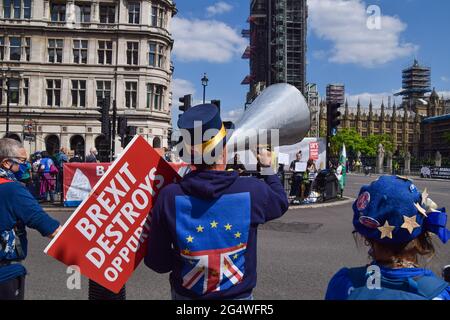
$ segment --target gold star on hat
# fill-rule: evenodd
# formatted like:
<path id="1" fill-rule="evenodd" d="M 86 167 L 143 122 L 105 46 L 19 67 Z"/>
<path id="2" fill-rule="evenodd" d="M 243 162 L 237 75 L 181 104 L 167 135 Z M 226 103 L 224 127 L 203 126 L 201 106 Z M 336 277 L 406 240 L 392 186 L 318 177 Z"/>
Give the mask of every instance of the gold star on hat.
<path id="1" fill-rule="evenodd" d="M 420 227 L 420 226 L 416 221 L 416 216 L 411 217 L 403 216 L 404 220 L 404 224 L 402 224 L 401 228 L 407 229 L 411 235 L 413 233 L 414 229 Z"/>
<path id="2" fill-rule="evenodd" d="M 418 203 L 416 203 L 414 204 L 419 213 L 425 216 L 426 217 L 428 217 L 426 213 L 426 210 Z"/>
<path id="3" fill-rule="evenodd" d="M 387 220 L 384 225 L 385 226 L 379 227 L 378 228 L 378 229 L 381 233 L 380 239 L 388 238 L 392 239 L 393 238 L 392 233 L 395 228 L 395 226 L 390 226 Z"/>
<path id="4" fill-rule="evenodd" d="M 427 189 L 426 187 L 422 193 L 422 203 L 421 203 L 422 205 L 426 204 L 426 200 L 428 199 L 429 194 L 427 193 Z"/>

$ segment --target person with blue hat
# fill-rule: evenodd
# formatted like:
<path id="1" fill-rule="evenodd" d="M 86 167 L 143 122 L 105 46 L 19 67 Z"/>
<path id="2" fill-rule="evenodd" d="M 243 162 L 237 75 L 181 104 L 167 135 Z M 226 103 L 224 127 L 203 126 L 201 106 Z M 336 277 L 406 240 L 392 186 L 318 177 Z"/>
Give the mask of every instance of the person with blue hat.
<path id="1" fill-rule="evenodd" d="M 196 169 L 184 176 L 180 182 L 169 185 L 162 189 L 151 212 L 151 225 L 145 264 L 158 273 L 170 273 L 170 282 L 173 300 L 187 300 L 200 299 L 205 300 L 230 299 L 249 300 L 253 298 L 252 291 L 256 285 L 257 229 L 258 225 L 282 216 L 288 210 L 288 199 L 283 187 L 271 166 L 272 158 L 269 151 L 262 149 L 258 157 L 264 176 L 264 181 L 248 177 L 240 177 L 237 171 L 226 171 L 226 145 L 233 125 L 222 122 L 219 109 L 210 103 L 191 108 L 180 117 L 177 125 L 183 133 L 183 159 L 195 164 Z"/>
<path id="2" fill-rule="evenodd" d="M 382 176 L 376 181 L 369 185 L 362 188 L 357 199 L 353 205 L 354 216 L 353 218 L 354 232 L 362 237 L 370 248 L 369 254 L 373 262 L 368 266 L 357 268 L 342 268 L 330 281 L 325 299 L 332 300 L 450 300 L 450 287 L 448 283 L 434 275 L 432 271 L 419 267 L 419 258 L 434 256 L 435 251 L 431 234 L 435 235 L 445 244 L 450 238 L 450 231 L 446 229 L 447 219 L 445 208 L 440 209 L 428 196 L 426 189 L 421 193 L 410 179 L 398 176 Z"/>

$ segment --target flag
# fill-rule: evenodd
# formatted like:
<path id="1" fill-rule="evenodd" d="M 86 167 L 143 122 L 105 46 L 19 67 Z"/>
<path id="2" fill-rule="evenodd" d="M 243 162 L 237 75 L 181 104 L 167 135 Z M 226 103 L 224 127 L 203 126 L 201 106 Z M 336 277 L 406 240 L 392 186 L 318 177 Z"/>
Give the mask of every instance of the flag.
<path id="1" fill-rule="evenodd" d="M 339 161 L 339 165 L 337 170 L 337 174 L 338 180 L 341 190 L 345 190 L 344 189 L 346 182 L 346 175 L 347 167 L 346 169 L 347 156 L 345 144 L 343 144 L 343 146 L 341 150 Z"/>
<path id="2" fill-rule="evenodd" d="M 187 196 L 176 196 L 176 230 L 180 251 L 182 267 L 183 287 L 200 295 L 226 290 L 240 283 L 243 279 L 245 272 L 245 257 L 250 227 L 250 216 L 251 206 L 249 193 L 223 195 L 218 200 L 209 201 Z"/>

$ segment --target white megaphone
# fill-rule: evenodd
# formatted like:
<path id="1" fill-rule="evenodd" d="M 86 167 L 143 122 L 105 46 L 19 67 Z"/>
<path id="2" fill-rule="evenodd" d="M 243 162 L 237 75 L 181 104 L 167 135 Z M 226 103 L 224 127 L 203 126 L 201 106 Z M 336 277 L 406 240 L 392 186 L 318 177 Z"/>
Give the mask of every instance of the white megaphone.
<path id="1" fill-rule="evenodd" d="M 270 85 L 260 94 L 246 110 L 241 118 L 236 122 L 234 130 L 228 142 L 228 152 L 239 151 L 244 151 L 250 149 L 248 141 L 254 141 L 260 137 L 260 133 L 265 131 L 270 135 L 271 130 L 278 132 L 278 141 L 268 141 L 268 144 L 276 146 L 292 145 L 302 141 L 310 129 L 311 124 L 310 111 L 306 101 L 301 92 L 295 87 L 289 84 L 283 83 Z"/>

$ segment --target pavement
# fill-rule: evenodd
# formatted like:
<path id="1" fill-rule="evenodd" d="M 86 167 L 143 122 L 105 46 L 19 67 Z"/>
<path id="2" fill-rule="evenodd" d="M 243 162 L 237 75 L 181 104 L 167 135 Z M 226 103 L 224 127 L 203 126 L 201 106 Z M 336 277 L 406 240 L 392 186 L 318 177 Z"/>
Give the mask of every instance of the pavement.
<path id="1" fill-rule="evenodd" d="M 352 200 L 344 204 L 314 208 L 295 208 L 288 211 L 282 218 L 260 227 L 258 234 L 258 283 L 254 293 L 255 299 L 293 299 L 310 300 L 323 299 L 329 280 L 343 266 L 360 266 L 369 262 L 366 247 L 356 244 L 352 235 Z M 45 255 L 43 251 L 49 240 L 41 236 L 32 229 L 29 233 L 29 254 L 25 264 L 29 272 L 26 284 L 26 299 L 88 299 L 88 279 L 82 278 L 81 289 L 68 290 L 67 281 L 71 275 L 63 264 Z M 127 283 L 127 298 L 132 300 L 151 299 L 170 299 L 170 292 L 168 280 L 168 274 L 160 275 L 150 270 L 142 263 Z M 415 182 L 419 189 L 427 187 L 431 198 L 441 206 L 450 207 L 450 181 L 426 181 L 417 178 Z M 450 263 L 450 245 L 444 246 L 435 239 L 437 254 L 427 266 L 439 274 L 442 267 Z M 376 179 L 377 175 L 369 177 L 349 174 L 344 197 L 355 198 L 363 184 L 367 184 Z M 48 210 L 50 214 L 63 222 L 70 216 L 72 209 L 55 207 Z"/>

